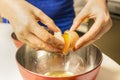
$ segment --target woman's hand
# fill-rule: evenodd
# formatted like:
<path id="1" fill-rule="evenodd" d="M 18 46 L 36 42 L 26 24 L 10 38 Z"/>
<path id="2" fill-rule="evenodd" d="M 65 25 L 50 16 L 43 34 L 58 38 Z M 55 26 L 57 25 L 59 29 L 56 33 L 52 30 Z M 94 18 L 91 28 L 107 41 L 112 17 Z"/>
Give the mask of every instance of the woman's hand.
<path id="1" fill-rule="evenodd" d="M 98 39 L 100 39 L 101 36 L 105 33 L 111 28 L 112 22 L 110 18 L 109 12 L 106 5 L 106 0 L 88 0 L 87 3 L 80 13 L 77 15 L 73 22 L 73 24 L 70 30 L 76 30 L 80 25 L 82 21 L 86 18 L 93 18 L 95 21 L 93 25 L 91 27 L 87 33 L 86 33 L 81 37 L 80 38 L 77 42 L 75 46 L 75 49 L 78 49 L 91 43 L 92 43 Z"/>
<path id="2" fill-rule="evenodd" d="M 41 26 L 38 23 L 38 21 L 40 21 L 44 24 L 48 26 L 47 27 L 51 30 L 55 32 L 60 31 L 58 27 L 54 24 L 53 20 L 46 15 L 40 10 L 34 6 L 23 0 L 0 0 L 0 12 L 1 16 L 9 20 L 11 25 L 13 26 L 13 29 L 19 40 L 36 49 L 37 50 L 42 49 L 52 52 L 58 52 L 62 51 L 63 44 L 60 40 L 56 38 L 47 31 Z"/>

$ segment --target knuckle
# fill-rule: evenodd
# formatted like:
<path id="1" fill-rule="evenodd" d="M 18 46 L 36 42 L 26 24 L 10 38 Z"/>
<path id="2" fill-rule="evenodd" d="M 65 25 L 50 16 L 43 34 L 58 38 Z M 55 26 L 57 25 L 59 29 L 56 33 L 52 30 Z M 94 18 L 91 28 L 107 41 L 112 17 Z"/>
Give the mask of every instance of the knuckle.
<path id="1" fill-rule="evenodd" d="M 34 44 L 34 46 L 30 46 L 37 51 L 38 50 L 40 50 L 40 48 L 35 46 Z"/>
<path id="2" fill-rule="evenodd" d="M 103 13 L 102 15 L 102 19 L 104 19 L 104 22 L 108 22 L 110 19 L 110 15 L 107 13 Z"/>
<path id="3" fill-rule="evenodd" d="M 51 42 L 51 36 L 50 35 L 46 35 L 45 39 L 43 40 L 46 42 Z"/>
<path id="4" fill-rule="evenodd" d="M 28 36 L 28 30 L 27 26 L 29 25 L 25 25 L 22 27 L 18 27 L 20 28 L 15 31 L 18 37 L 23 38 Z"/>
<path id="5" fill-rule="evenodd" d="M 107 22 L 111 19 L 110 18 L 109 16 L 105 16 L 105 22 Z"/>
<path id="6" fill-rule="evenodd" d="M 28 33 L 27 33 L 23 30 L 19 32 L 18 33 L 18 38 L 21 39 L 26 39 L 28 37 Z"/>
<path id="7" fill-rule="evenodd" d="M 25 34 L 24 30 L 20 31 L 17 33 L 21 36 L 24 36 Z"/>
<path id="8" fill-rule="evenodd" d="M 42 43 L 39 43 L 37 46 L 38 49 L 44 49 L 45 47 L 46 46 Z"/>
<path id="9" fill-rule="evenodd" d="M 41 10 L 37 9 L 35 11 L 36 14 L 42 15 L 41 12 Z"/>
<path id="10" fill-rule="evenodd" d="M 22 40 L 24 38 L 20 35 L 23 35 L 22 32 L 17 32 L 16 37 L 17 35 L 18 40 Z"/>
<path id="11" fill-rule="evenodd" d="M 26 32 L 22 31 L 18 33 L 20 34 L 19 35 L 23 37 L 26 37 L 27 36 Z"/>
<path id="12" fill-rule="evenodd" d="M 55 23 L 54 22 L 52 19 L 48 18 L 45 22 L 46 25 L 50 25 Z"/>
<path id="13" fill-rule="evenodd" d="M 104 15 L 103 18 L 104 16 L 103 20 L 104 18 L 104 23 L 110 28 L 112 25 L 112 21 L 109 15 Z"/>
<path id="14" fill-rule="evenodd" d="M 49 19 L 49 23 L 53 23 L 55 22 L 51 19 Z"/>

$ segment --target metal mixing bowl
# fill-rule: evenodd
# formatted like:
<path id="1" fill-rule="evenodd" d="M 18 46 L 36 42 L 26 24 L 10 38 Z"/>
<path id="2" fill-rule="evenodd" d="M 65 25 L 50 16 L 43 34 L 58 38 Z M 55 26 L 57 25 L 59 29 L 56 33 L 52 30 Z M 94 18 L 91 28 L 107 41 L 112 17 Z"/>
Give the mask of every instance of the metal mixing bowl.
<path id="1" fill-rule="evenodd" d="M 65 56 L 58 53 L 50 53 L 42 50 L 38 51 L 36 51 L 33 49 L 25 45 L 24 45 L 20 48 L 19 48 L 16 54 L 16 58 L 18 65 L 19 69 L 24 80 L 95 80 L 96 77 L 99 71 L 102 60 L 102 54 L 100 50 L 96 47 L 94 45 L 90 45 L 86 47 L 80 49 L 74 52 L 70 52 L 69 54 Z M 49 76 L 45 75 L 48 74 L 50 72 L 58 72 L 56 71 L 62 72 L 66 72 L 70 74 L 66 76 Z"/>

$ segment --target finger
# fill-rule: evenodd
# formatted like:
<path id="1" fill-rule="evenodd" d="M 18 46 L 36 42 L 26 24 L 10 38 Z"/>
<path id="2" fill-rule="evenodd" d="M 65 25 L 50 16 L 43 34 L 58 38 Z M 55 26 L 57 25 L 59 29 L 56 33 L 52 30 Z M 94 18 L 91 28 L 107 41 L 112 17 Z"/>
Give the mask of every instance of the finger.
<path id="1" fill-rule="evenodd" d="M 36 26 L 34 27 L 29 28 L 32 29 L 30 31 L 36 36 L 43 41 L 50 44 L 55 47 L 60 48 L 60 49 L 63 48 L 64 43 L 60 40 L 56 38 L 47 31 L 37 23 L 32 23 L 31 26 Z"/>
<path id="2" fill-rule="evenodd" d="M 80 25 L 84 19 L 88 16 L 88 11 L 87 13 L 85 9 L 84 9 L 79 13 L 81 14 L 78 14 L 74 20 L 72 25 L 70 29 L 71 30 L 76 30 Z"/>
<path id="3" fill-rule="evenodd" d="M 34 48 L 36 50 L 45 50 L 51 52 L 61 52 L 61 50 L 54 47 L 49 44 L 46 43 L 41 40 L 34 35 L 32 34 L 28 34 L 30 35 L 26 37 L 26 39 L 25 43 L 30 46 Z"/>
<path id="4" fill-rule="evenodd" d="M 83 47 L 88 45 L 94 42 L 99 39 L 110 29 L 112 24 L 111 19 L 107 22 L 106 23 L 108 24 L 103 25 L 103 27 L 100 31 L 95 38 L 96 39 L 94 39 L 89 42 L 85 44 L 84 45 Z"/>
<path id="5" fill-rule="evenodd" d="M 96 37 L 96 40 L 101 38 L 111 27 L 112 26 L 112 22 L 110 18 L 109 20 L 102 25 L 103 27 L 100 31 Z"/>
<path id="6" fill-rule="evenodd" d="M 39 20 L 44 24 L 51 30 L 55 32 L 57 32 L 61 30 L 55 25 L 54 21 L 43 12 L 37 8 L 35 6 L 34 11 L 34 13 Z"/>
<path id="7" fill-rule="evenodd" d="M 93 24 L 89 31 L 80 38 L 77 42 L 75 46 L 75 49 L 80 49 L 78 48 L 85 46 L 83 45 L 88 44 L 92 41 L 96 40 L 97 35 L 99 34 L 103 27 L 102 26 L 104 22 L 104 20 L 102 19 L 105 19 L 100 16 L 99 15 L 96 19 L 95 23 Z"/>
<path id="8" fill-rule="evenodd" d="M 32 9 L 31 14 L 32 12 L 34 16 L 40 21 L 46 25 L 47 25 L 47 27 L 51 30 L 55 32 L 60 31 L 60 29 L 55 25 L 54 21 L 43 12 L 41 10 L 34 6 L 28 3 L 25 3 L 29 6 L 27 7 L 30 7 L 31 11 Z"/>

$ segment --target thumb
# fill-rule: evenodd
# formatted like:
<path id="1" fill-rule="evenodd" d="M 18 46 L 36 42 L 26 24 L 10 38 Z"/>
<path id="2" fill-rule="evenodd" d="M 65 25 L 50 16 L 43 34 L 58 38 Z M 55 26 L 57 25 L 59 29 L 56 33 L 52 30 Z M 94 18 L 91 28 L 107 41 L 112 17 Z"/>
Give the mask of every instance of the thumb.
<path id="1" fill-rule="evenodd" d="M 73 23 L 70 29 L 72 31 L 77 29 L 85 18 L 89 15 L 88 14 L 85 9 L 83 10 L 77 15 L 73 21 Z"/>

